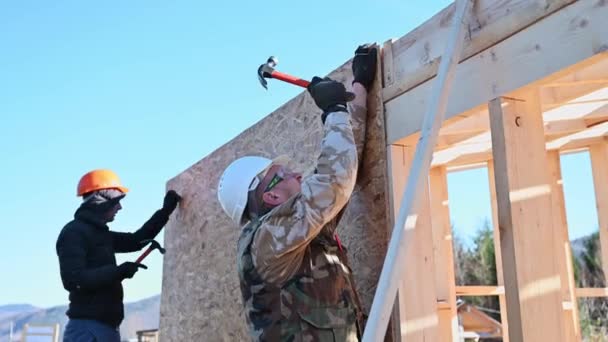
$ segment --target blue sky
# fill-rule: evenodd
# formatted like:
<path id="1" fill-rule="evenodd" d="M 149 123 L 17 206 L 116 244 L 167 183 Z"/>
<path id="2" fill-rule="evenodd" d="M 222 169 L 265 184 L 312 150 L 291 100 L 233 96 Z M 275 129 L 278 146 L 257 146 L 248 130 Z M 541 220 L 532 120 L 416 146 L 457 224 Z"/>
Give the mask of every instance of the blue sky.
<path id="1" fill-rule="evenodd" d="M 44 307 L 67 303 L 67 294 L 61 286 L 54 246 L 58 233 L 80 203 L 74 191 L 81 175 L 94 168 L 112 168 L 132 191 L 123 201 L 124 209 L 111 226 L 114 230 L 130 231 L 138 227 L 161 205 L 166 181 L 181 172 L 300 92 L 298 88 L 275 82 L 265 92 L 259 85 L 255 74 L 257 67 L 271 54 L 279 57 L 281 70 L 307 78 L 328 73 L 349 58 L 357 45 L 364 42 L 383 42 L 403 35 L 448 5 L 450 1 L 409 2 L 396 0 L 376 1 L 268 1 L 262 2 L 142 1 L 11 1 L 0 4 L 0 116 L 2 131 L 0 135 L 0 185 L 5 196 L 0 207 L 3 247 L 0 252 L 0 304 L 25 302 Z M 450 194 L 466 189 L 473 200 L 451 198 L 452 214 L 465 237 L 475 230 L 488 212 L 486 180 L 473 171 L 450 175 Z M 580 165 L 581 156 L 567 156 L 571 163 L 565 163 L 565 178 L 573 181 L 572 191 L 580 199 L 574 207 L 568 203 L 568 214 L 572 224 L 587 230 L 596 226 L 593 210 L 579 215 L 581 208 L 593 208 L 593 191 L 577 183 L 587 179 L 588 170 L 573 171 L 571 165 Z M 149 268 L 124 283 L 126 301 L 133 301 L 159 293 L 161 289 L 162 258 L 156 254 L 145 260 Z M 119 261 L 134 260 L 138 254 L 120 255 Z"/>

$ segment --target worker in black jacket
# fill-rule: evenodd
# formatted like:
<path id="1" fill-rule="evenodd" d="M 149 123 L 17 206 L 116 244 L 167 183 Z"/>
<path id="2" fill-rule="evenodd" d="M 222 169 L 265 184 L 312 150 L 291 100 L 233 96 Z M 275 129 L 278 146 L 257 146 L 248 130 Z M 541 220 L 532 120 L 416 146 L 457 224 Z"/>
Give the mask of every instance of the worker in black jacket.
<path id="1" fill-rule="evenodd" d="M 165 225 L 181 198 L 175 191 L 171 190 L 166 193 L 162 209 L 155 212 L 152 216 L 140 229 L 133 233 L 123 233 L 110 231 L 107 224 L 113 220 L 117 212 L 121 209 L 120 200 L 124 198 L 128 189 L 122 186 L 116 174 L 109 170 L 94 170 L 84 175 L 79 182 L 77 194 L 83 197 L 83 202 L 75 212 L 74 219 L 63 228 L 56 243 L 56 249 L 59 260 L 61 277 L 64 287 L 69 293 L 70 302 L 67 315 L 70 319 L 64 333 L 64 342 L 84 342 L 95 341 L 120 342 L 119 326 L 124 317 L 122 280 L 132 278 L 139 268 L 147 268 L 142 264 L 127 262 L 117 265 L 114 253 L 136 252 L 146 246 L 145 241 L 154 238 Z"/>

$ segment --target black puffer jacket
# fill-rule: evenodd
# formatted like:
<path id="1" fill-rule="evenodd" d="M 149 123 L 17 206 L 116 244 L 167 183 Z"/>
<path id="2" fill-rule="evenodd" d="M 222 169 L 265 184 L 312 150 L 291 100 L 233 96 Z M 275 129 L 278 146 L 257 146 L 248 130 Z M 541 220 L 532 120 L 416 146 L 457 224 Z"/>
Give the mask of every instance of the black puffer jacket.
<path id="1" fill-rule="evenodd" d="M 72 319 L 92 319 L 117 328 L 124 319 L 122 278 L 116 263 L 115 253 L 132 252 L 139 250 L 146 246 L 142 245 L 141 241 L 154 238 L 166 224 L 170 213 L 163 209 L 159 210 L 138 230 L 134 233 L 122 233 L 110 231 L 100 215 L 94 210 L 83 205 L 76 211 L 74 220 L 70 222 L 62 229 L 56 244 L 56 249 L 59 260 L 61 276 L 64 288 L 69 292 L 70 305 L 66 315 Z"/>

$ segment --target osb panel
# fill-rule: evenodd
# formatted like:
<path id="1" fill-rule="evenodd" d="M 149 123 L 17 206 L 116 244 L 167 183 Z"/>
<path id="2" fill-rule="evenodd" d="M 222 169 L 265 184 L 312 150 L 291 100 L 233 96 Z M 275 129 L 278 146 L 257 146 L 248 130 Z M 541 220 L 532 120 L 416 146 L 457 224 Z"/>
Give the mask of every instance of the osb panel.
<path id="1" fill-rule="evenodd" d="M 168 188 L 176 189 L 184 198 L 178 210 L 169 223 L 165 235 L 165 253 L 160 323 L 161 341 L 235 341 L 248 340 L 236 270 L 236 247 L 239 231 L 224 214 L 217 200 L 216 189 L 220 174 L 231 161 L 244 155 L 262 155 L 270 157 L 285 154 L 293 158 L 290 167 L 309 173 L 314 168 L 322 134 L 320 112 L 308 94 L 304 92 L 184 172 L 168 182 Z M 343 243 L 347 246 L 364 308 L 369 311 L 387 246 L 387 187 L 385 135 L 382 103 L 379 90 L 379 81 L 370 93 L 368 129 L 364 159 L 355 191 L 342 220 L 339 231 Z M 346 84 L 351 84 L 350 63 L 346 63 L 329 76 Z"/>

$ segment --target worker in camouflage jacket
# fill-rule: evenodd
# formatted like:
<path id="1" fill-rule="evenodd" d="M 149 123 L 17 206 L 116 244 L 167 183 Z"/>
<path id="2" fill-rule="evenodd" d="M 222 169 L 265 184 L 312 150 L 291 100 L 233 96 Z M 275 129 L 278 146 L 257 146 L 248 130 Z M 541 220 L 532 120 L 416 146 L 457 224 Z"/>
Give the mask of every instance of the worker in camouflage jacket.
<path id="1" fill-rule="evenodd" d="M 237 253 L 238 271 L 247 321 L 252 341 L 358 341 L 361 335 L 361 310 L 344 248 L 340 243 L 335 231 L 340 214 L 353 192 L 364 141 L 367 112 L 366 105 L 367 91 L 375 78 L 377 50 L 374 46 L 363 45 L 356 50 L 352 68 L 354 76 L 352 92 L 348 92 L 343 84 L 329 79 L 314 78 L 307 89 L 321 111 L 324 133 L 315 173 L 306 178 L 287 167 L 287 158 L 281 157 L 271 160 L 263 157 L 249 156 L 237 159 L 226 168 L 219 182 L 218 197 L 223 209 L 241 229 Z"/>

